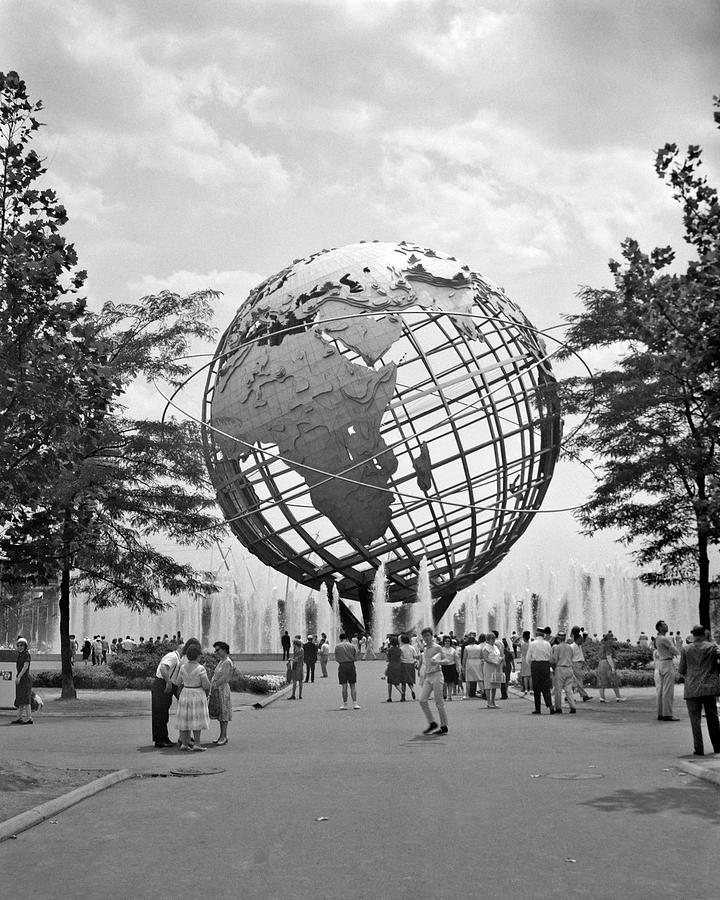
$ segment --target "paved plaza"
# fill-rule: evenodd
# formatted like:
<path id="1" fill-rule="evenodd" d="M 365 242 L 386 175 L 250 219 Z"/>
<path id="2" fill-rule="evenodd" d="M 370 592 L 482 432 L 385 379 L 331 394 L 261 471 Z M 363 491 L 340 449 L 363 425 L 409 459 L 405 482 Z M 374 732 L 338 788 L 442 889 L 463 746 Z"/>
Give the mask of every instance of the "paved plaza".
<path id="1" fill-rule="evenodd" d="M 490 885 L 492 898 L 677 898 L 713 900 L 718 896 L 717 860 L 720 787 L 679 771 L 692 745 L 683 702 L 676 698 L 677 723 L 656 722 L 652 690 L 628 689 L 629 703 L 580 703 L 577 716 L 531 716 L 532 702 L 515 695 L 494 712 L 476 700 L 449 704 L 449 735 L 421 737 L 425 722 L 417 702 L 387 704 L 382 661 L 359 664 L 359 711 L 341 710 L 335 663 L 329 666 L 330 678 L 306 686 L 302 701 L 277 700 L 260 711 L 247 705 L 234 713 L 227 746 L 193 754 L 151 747 L 148 696 L 126 692 L 105 704 L 75 702 L 69 716 L 57 702 L 29 728 L 5 727 L 12 714 L 0 713 L 3 758 L 42 766 L 132 770 L 137 776 L 93 796 L 0 845 L 2 882 L 37 900 L 64 900 L 95 893 L 108 898 L 165 898 L 177 892 L 247 900 L 309 900 L 384 897 L 419 900 L 482 895 Z M 205 774 L 170 776 L 173 769 L 195 769 Z"/>

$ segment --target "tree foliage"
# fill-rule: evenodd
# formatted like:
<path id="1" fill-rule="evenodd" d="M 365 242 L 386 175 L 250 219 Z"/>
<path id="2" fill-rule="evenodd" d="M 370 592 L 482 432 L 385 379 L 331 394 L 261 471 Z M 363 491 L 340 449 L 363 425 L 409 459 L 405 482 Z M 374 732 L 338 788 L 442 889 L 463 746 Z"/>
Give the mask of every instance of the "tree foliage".
<path id="1" fill-rule="evenodd" d="M 38 187 L 47 169 L 29 144 L 41 126 L 36 117 L 43 105 L 29 101 L 25 85 L 16 72 L 0 73 L 0 359 L 0 528 L 12 521 L 17 512 L 34 504 L 65 466 L 73 464 L 77 433 L 82 417 L 93 411 L 101 413 L 114 377 L 107 367 L 103 342 L 96 340 L 92 323 L 87 317 L 85 300 L 78 295 L 87 274 L 78 268 L 75 248 L 64 239 L 61 230 L 68 218 L 53 189 Z"/>
<path id="2" fill-rule="evenodd" d="M 40 125 L 34 117 L 42 105 L 29 103 L 23 81 L 14 72 L 0 77 L 3 180 L 0 274 L 0 341 L 6 366 L 0 385 L 0 550 L 5 558 L 5 576 L 55 580 L 60 576 L 60 625 L 64 697 L 74 696 L 69 641 L 69 605 L 72 580 L 96 608 L 121 604 L 154 612 L 167 605 L 159 593 L 214 592 L 210 577 L 162 550 L 161 541 L 200 547 L 210 544 L 222 529 L 204 466 L 197 424 L 132 417 L 125 406 L 128 389 L 140 379 L 179 386 L 192 372 L 187 358 L 193 341 L 212 338 L 212 290 L 184 296 L 166 291 L 126 304 L 106 303 L 99 313 L 90 312 L 78 294 L 86 274 L 76 270 L 76 253 L 59 232 L 67 217 L 53 191 L 34 187 L 45 169 L 29 143 Z"/>
<path id="3" fill-rule="evenodd" d="M 615 287 L 609 289 L 583 288 L 579 294 L 585 310 L 568 318 L 568 353 L 604 349 L 615 361 L 591 377 L 567 378 L 562 385 L 565 410 L 584 416 L 584 425 L 576 434 L 569 449 L 600 461 L 595 491 L 578 515 L 586 531 L 619 527 L 643 571 L 640 579 L 652 585 L 694 582 L 700 586 L 700 621 L 709 625 L 709 547 L 720 542 L 720 281 L 720 206 L 717 193 L 701 172 L 701 148 L 691 145 L 683 157 L 675 144 L 667 144 L 657 153 L 655 169 L 682 207 L 685 236 L 695 255 L 682 272 L 670 272 L 676 255 L 670 246 L 646 252 L 631 237 L 622 242 L 622 259 L 609 261 Z"/>

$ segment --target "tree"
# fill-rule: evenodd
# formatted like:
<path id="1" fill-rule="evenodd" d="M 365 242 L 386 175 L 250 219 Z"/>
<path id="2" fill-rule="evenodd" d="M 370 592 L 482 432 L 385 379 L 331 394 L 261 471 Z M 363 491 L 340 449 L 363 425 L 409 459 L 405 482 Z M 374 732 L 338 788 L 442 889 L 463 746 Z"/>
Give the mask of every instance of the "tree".
<path id="1" fill-rule="evenodd" d="M 61 230 L 68 218 L 53 189 L 37 187 L 46 171 L 36 152 L 28 146 L 41 125 L 36 118 L 43 104 L 29 102 L 25 85 L 16 72 L 0 73 L 0 359 L 0 531 L 25 507 L 31 506 L 74 455 L 73 433 L 88 410 L 103 410 L 111 375 L 105 366 L 105 347 L 94 339 L 93 327 L 86 315 L 86 301 L 78 295 L 87 274 L 77 268 L 76 249 L 63 238 Z"/>
<path id="2" fill-rule="evenodd" d="M 23 81 L 14 72 L 0 77 L 3 181 L 2 186 L 0 285 L 0 339 L 6 368 L 0 381 L 0 545 L 6 578 L 60 579 L 60 628 L 64 698 L 74 697 L 69 636 L 69 612 L 72 581 L 98 608 L 120 604 L 157 611 L 165 606 L 158 589 L 175 595 L 182 591 L 215 591 L 208 576 L 162 552 L 154 541 L 159 536 L 196 547 L 209 544 L 221 528 L 203 463 L 197 425 L 170 420 L 162 422 L 129 417 L 123 406 L 124 392 L 137 378 L 158 379 L 177 387 L 191 373 L 187 358 L 191 340 L 212 338 L 210 290 L 185 297 L 168 292 L 142 298 L 137 304 L 107 304 L 95 315 L 77 295 L 86 274 L 75 270 L 76 255 L 58 231 L 68 218 L 51 190 L 38 191 L 33 184 L 46 170 L 28 144 L 39 127 L 35 115 L 42 105 L 29 103 Z"/>
<path id="3" fill-rule="evenodd" d="M 695 582 L 699 587 L 699 615 L 702 625 L 710 626 L 710 581 L 709 548 L 720 543 L 720 273 L 720 208 L 717 192 L 700 173 L 702 149 L 691 145 L 683 158 L 675 144 L 666 144 L 657 154 L 655 170 L 682 206 L 685 238 L 696 255 L 681 273 L 667 271 L 676 258 L 670 246 L 644 253 L 637 242 L 629 238 L 622 243 L 622 262 L 610 260 L 614 289 L 582 288 L 579 294 L 585 311 L 569 317 L 566 355 L 602 349 L 615 352 L 615 363 L 589 377 L 568 378 L 561 385 L 565 411 L 585 419 L 567 448 L 600 461 L 594 493 L 578 514 L 585 531 L 619 527 L 642 571 L 641 581 L 653 585 Z M 720 99 L 715 97 L 715 119 L 720 125 Z"/>
<path id="4" fill-rule="evenodd" d="M 86 592 L 88 602 L 99 608 L 121 605 L 156 612 L 166 607 L 159 589 L 174 596 L 182 592 L 210 593 L 216 590 L 211 576 L 158 549 L 157 537 L 193 547 L 206 547 L 216 540 L 224 527 L 214 511 L 215 503 L 203 461 L 199 429 L 196 423 L 132 418 L 125 415 L 120 394 L 108 398 L 104 411 L 86 416 L 79 431 L 75 460 L 61 472 L 44 500 L 17 517 L 7 531 L 3 544 L 14 571 L 32 571 L 41 578 L 60 572 L 60 626 L 63 681 L 62 698 L 74 697 L 69 638 L 69 615 L 71 587 Z M 114 382 L 128 387 L 137 377 L 161 378 L 177 388 L 190 373 L 190 366 L 177 358 L 187 356 L 191 338 L 208 338 L 211 292 L 200 292 L 186 297 L 166 291 L 133 304 L 106 304 L 94 320 L 97 335 L 108 347 L 107 363 Z"/>

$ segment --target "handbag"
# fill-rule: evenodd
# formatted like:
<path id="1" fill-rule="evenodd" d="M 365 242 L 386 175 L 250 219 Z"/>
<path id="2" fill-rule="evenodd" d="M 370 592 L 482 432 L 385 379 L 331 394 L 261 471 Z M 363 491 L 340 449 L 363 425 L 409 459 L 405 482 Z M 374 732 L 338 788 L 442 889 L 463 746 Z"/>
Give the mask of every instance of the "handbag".
<path id="1" fill-rule="evenodd" d="M 219 718 L 221 710 L 220 694 L 218 688 L 212 687 L 208 699 L 208 713 L 210 718 Z"/>

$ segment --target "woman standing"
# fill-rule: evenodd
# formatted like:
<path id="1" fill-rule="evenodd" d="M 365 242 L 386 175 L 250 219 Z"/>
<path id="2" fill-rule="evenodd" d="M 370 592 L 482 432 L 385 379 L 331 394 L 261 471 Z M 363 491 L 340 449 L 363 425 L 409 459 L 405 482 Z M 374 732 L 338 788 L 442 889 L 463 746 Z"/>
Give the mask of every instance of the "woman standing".
<path id="1" fill-rule="evenodd" d="M 392 702 L 392 690 L 393 686 L 397 687 L 401 692 L 402 678 L 402 657 L 397 636 L 394 635 L 389 638 L 389 643 L 387 653 L 387 664 L 385 672 L 387 683 L 388 698 L 386 702 Z"/>
<path id="2" fill-rule="evenodd" d="M 30 673 L 31 656 L 28 651 L 28 644 L 25 638 L 19 637 L 16 643 L 17 652 L 16 665 L 16 678 L 15 705 L 18 710 L 18 718 L 10 724 L 34 724 L 31 715 L 31 697 L 32 683 Z"/>
<path id="3" fill-rule="evenodd" d="M 481 649 L 481 654 L 483 662 L 483 676 L 487 705 L 488 709 L 498 709 L 495 699 L 497 687 L 502 683 L 503 677 L 502 667 L 503 663 L 503 655 L 495 642 L 494 634 L 489 632 Z"/>
<path id="4" fill-rule="evenodd" d="M 186 659 L 180 667 L 178 678 L 180 693 L 178 701 L 177 724 L 180 734 L 180 750 L 205 751 L 205 747 L 200 746 L 200 732 L 209 728 L 207 697 L 210 687 L 210 682 L 205 669 L 198 661 L 202 651 L 198 644 L 186 646 L 185 655 Z M 192 731 L 194 742 L 194 746 L 190 746 L 190 735 Z"/>
<path id="5" fill-rule="evenodd" d="M 452 639 L 447 635 L 442 638 L 440 660 L 443 677 L 443 691 L 444 697 L 448 702 L 452 701 L 452 697 L 458 680 L 458 655 L 456 650 L 452 645 Z"/>
<path id="6" fill-rule="evenodd" d="M 522 639 L 520 643 L 520 648 L 521 664 L 519 677 L 522 690 L 525 697 L 531 689 L 531 678 L 530 665 L 527 661 L 527 654 L 530 643 L 530 631 L 525 630 L 522 635 Z"/>
<path id="7" fill-rule="evenodd" d="M 288 670 L 292 683 L 292 695 L 288 698 L 289 700 L 302 699 L 303 672 L 304 666 L 304 651 L 301 638 L 297 635 L 292 642 L 292 657 L 288 665 Z M 296 699 L 296 690 L 298 694 Z"/>
<path id="8" fill-rule="evenodd" d="M 483 688 L 483 677 L 481 647 L 476 641 L 475 637 L 472 634 L 468 636 L 462 657 L 463 669 L 463 677 L 465 684 L 465 699 L 473 698 L 477 696 L 478 685 L 481 692 Z M 484 635 L 480 635 L 484 643 Z"/>
<path id="9" fill-rule="evenodd" d="M 401 701 L 406 701 L 406 690 L 409 688 L 413 701 L 415 698 L 414 686 L 416 679 L 416 675 L 418 654 L 415 648 L 412 644 L 408 634 L 402 634 L 400 639 L 401 665 L 402 678 L 401 685 Z"/>
<path id="10" fill-rule="evenodd" d="M 232 717 L 232 704 L 230 682 L 233 672 L 233 665 L 229 655 L 230 649 L 228 644 L 222 641 L 214 642 L 214 654 L 218 662 L 212 677 L 210 688 L 210 694 L 217 693 L 217 714 L 211 713 L 210 718 L 219 720 L 220 732 L 219 737 L 214 742 L 217 746 L 222 746 L 228 743 L 227 732 L 228 724 Z"/>
<path id="11" fill-rule="evenodd" d="M 599 646 L 599 659 L 597 671 L 597 684 L 599 691 L 599 701 L 603 703 L 607 702 L 605 695 L 606 688 L 611 687 L 616 697 L 616 702 L 624 702 L 627 698 L 622 697 L 619 690 L 615 656 L 617 644 L 611 630 L 603 636 Z"/>

